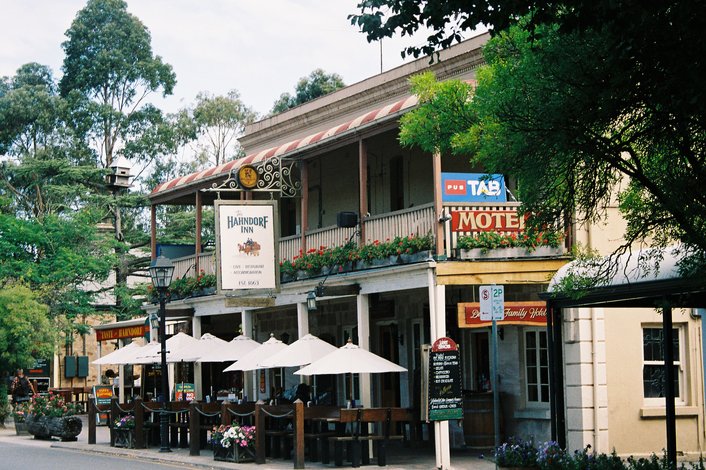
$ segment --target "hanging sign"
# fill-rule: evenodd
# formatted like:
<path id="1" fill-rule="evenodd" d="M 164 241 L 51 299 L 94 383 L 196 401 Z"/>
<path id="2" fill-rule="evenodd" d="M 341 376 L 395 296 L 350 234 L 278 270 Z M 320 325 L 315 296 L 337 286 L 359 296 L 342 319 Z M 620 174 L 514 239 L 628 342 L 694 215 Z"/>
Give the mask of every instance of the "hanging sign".
<path id="1" fill-rule="evenodd" d="M 195 385 L 192 383 L 177 383 L 175 386 L 175 401 L 191 401 L 195 399 Z"/>
<path id="2" fill-rule="evenodd" d="M 452 232 L 485 232 L 489 231 L 498 232 L 520 232 L 524 230 L 525 226 L 525 222 L 529 215 L 519 215 L 516 210 L 452 210 L 450 214 L 451 216 L 451 228 Z"/>
<path id="3" fill-rule="evenodd" d="M 463 400 L 461 378 L 461 362 L 458 347 L 454 340 L 443 336 L 435 341 L 429 355 L 429 380 L 428 403 L 428 414 L 429 420 L 463 419 Z"/>
<path id="4" fill-rule="evenodd" d="M 279 267 L 277 261 L 277 214 L 276 201 L 215 201 L 216 223 L 216 256 L 219 272 L 218 281 L 219 291 L 233 291 L 238 290 L 251 292 L 260 291 L 276 291 L 279 287 Z"/>
<path id="5" fill-rule="evenodd" d="M 546 326 L 547 312 L 546 303 L 541 301 L 522 301 L 518 302 L 504 302 L 504 319 L 496 322 L 499 326 L 508 325 Z M 484 321 L 481 317 L 481 304 L 477 302 L 472 303 L 458 303 L 458 324 L 460 328 L 472 328 L 487 327 L 491 325 L 491 321 Z"/>

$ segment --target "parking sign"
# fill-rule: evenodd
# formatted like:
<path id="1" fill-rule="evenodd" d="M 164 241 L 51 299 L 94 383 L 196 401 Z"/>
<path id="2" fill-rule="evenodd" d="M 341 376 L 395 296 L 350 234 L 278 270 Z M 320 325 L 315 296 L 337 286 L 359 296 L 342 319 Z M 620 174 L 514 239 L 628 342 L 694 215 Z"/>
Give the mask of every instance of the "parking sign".
<path id="1" fill-rule="evenodd" d="M 480 317 L 481 321 L 504 320 L 504 286 L 491 285 L 489 286 L 480 286 L 479 292 L 480 302 Z"/>

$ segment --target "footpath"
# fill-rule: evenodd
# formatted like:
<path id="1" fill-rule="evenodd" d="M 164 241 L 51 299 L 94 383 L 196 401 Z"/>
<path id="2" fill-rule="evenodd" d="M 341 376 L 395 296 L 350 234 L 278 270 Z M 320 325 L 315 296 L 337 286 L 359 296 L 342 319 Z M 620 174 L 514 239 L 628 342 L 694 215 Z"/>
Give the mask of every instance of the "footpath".
<path id="1" fill-rule="evenodd" d="M 174 448 L 168 453 L 160 453 L 158 446 L 147 449 L 130 449 L 110 447 L 109 429 L 105 426 L 98 426 L 96 432 L 96 444 L 89 445 L 87 441 L 88 429 L 85 415 L 83 429 L 76 442 L 62 442 L 58 439 L 46 440 L 36 440 L 31 436 L 16 436 L 13 421 L 8 421 L 4 429 L 0 428 L 0 442 L 26 446 L 42 446 L 71 451 L 114 456 L 165 464 L 183 468 L 267 470 L 293 469 L 292 460 L 268 459 L 265 464 L 259 465 L 252 463 L 242 464 L 214 461 L 211 450 L 201 450 L 200 456 L 189 456 L 189 449 Z M 433 448 L 400 446 L 391 448 L 388 452 L 388 464 L 385 468 L 389 470 L 431 470 L 436 468 Z M 453 469 L 484 470 L 495 470 L 495 465 L 491 460 L 487 460 L 480 454 L 460 449 L 451 453 L 451 464 Z M 350 468 L 345 466 L 336 468 L 333 464 L 305 461 L 305 468 L 321 469 Z M 374 464 L 367 468 L 378 467 Z"/>

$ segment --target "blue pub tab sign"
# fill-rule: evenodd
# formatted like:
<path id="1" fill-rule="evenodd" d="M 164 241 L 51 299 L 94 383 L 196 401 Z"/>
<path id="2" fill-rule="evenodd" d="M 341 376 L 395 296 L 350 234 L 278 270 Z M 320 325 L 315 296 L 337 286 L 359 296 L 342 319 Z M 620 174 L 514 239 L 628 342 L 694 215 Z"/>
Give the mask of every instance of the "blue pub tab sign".
<path id="1" fill-rule="evenodd" d="M 442 202 L 449 202 L 461 203 L 472 202 L 507 202 L 504 178 L 502 174 L 460 173 L 442 173 Z"/>

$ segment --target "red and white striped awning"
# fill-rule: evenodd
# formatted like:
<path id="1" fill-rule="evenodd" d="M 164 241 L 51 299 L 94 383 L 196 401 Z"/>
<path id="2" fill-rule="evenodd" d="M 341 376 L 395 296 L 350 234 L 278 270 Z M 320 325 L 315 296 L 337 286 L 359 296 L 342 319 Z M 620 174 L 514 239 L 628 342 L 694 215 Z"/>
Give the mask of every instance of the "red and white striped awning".
<path id="1" fill-rule="evenodd" d="M 333 127 L 325 131 L 320 132 L 277 146 L 270 148 L 254 154 L 185 176 L 174 179 L 156 186 L 150 196 L 162 196 L 168 192 L 183 189 L 193 184 L 202 183 L 209 179 L 226 176 L 233 170 L 245 164 L 257 164 L 270 158 L 283 156 L 303 149 L 308 146 L 322 142 L 337 137 L 361 127 L 393 116 L 415 106 L 418 101 L 417 96 L 412 95 L 394 103 L 367 113 L 345 123 Z"/>

